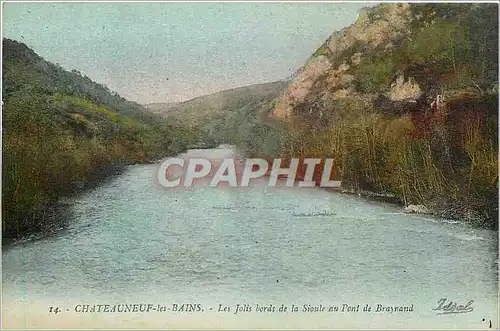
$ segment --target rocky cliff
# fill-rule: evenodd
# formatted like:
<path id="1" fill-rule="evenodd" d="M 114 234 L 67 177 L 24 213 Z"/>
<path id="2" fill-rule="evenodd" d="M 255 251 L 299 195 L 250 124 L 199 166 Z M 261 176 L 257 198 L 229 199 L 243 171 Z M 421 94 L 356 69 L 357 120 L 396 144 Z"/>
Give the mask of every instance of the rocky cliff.
<path id="1" fill-rule="evenodd" d="M 288 135 L 282 139 L 282 157 L 334 157 L 345 189 L 357 192 L 368 191 L 394 197 L 405 204 L 425 204 L 434 212 L 443 216 L 485 222 L 490 226 L 497 227 L 498 191 L 498 4 L 421 4 L 385 3 L 362 11 L 354 24 L 332 34 L 297 72 L 269 114 L 269 118 L 278 119 L 288 127 Z"/>
<path id="2" fill-rule="evenodd" d="M 470 63 L 462 63 L 465 58 L 483 57 L 493 73 L 497 67 L 495 58 L 497 13 L 496 5 L 490 4 L 476 5 L 384 3 L 380 5 L 362 10 L 356 22 L 341 30 L 333 33 L 296 74 L 272 113 L 274 117 L 284 119 L 300 114 L 321 117 L 335 110 L 335 101 L 345 99 L 362 98 L 378 105 L 396 105 L 406 103 L 426 102 L 430 105 L 434 99 L 446 89 L 451 90 L 468 86 L 474 87 L 477 93 L 492 87 L 496 82 L 495 75 L 486 77 L 484 70 L 471 70 Z M 453 84 L 460 80 L 462 84 Z M 478 37 L 476 43 L 472 38 Z"/>

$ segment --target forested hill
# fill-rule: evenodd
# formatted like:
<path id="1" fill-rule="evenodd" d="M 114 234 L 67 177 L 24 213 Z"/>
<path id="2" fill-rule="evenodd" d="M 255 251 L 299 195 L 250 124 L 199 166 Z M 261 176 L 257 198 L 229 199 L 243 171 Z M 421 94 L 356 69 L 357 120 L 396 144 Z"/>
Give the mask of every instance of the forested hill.
<path id="1" fill-rule="evenodd" d="M 275 155 L 279 152 L 281 136 L 280 131 L 263 124 L 260 117 L 271 109 L 276 98 L 282 94 L 288 83 L 284 81 L 274 82 L 241 87 L 214 93 L 176 104 L 159 104 L 147 105 L 148 109 L 152 109 L 160 115 L 165 117 L 170 123 L 188 124 L 193 128 L 202 132 L 205 146 L 214 146 L 225 143 L 237 145 L 240 151 L 250 156 L 270 156 Z"/>
<path id="2" fill-rule="evenodd" d="M 60 197 L 70 195 L 130 163 L 145 162 L 182 151 L 188 144 L 196 139 L 196 133 L 178 126 L 172 128 L 162 118 L 150 113 L 137 103 L 129 101 L 76 71 L 68 72 L 59 66 L 46 61 L 24 44 L 8 39 L 3 39 L 3 97 L 2 118 L 3 130 L 2 191 L 3 237 L 15 236 L 46 227 L 48 211 Z"/>
<path id="3" fill-rule="evenodd" d="M 58 92 L 66 94 L 78 96 L 88 100 L 124 115 L 131 115 L 135 117 L 151 118 L 150 114 L 141 105 L 123 98 L 115 92 L 110 91 L 106 86 L 92 81 L 89 77 L 83 76 L 78 70 L 66 71 L 60 66 L 44 60 L 31 49 L 24 44 L 16 41 L 4 38 L 3 41 L 3 96 L 4 100 L 9 98 L 13 93 L 21 91 L 27 93 L 44 93 L 53 94 Z"/>

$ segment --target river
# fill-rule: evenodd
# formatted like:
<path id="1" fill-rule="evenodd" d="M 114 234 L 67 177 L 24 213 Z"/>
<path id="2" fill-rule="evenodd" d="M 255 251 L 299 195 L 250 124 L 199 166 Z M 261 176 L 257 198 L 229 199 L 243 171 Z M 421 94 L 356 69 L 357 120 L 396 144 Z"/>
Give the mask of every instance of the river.
<path id="1" fill-rule="evenodd" d="M 427 216 L 403 214 L 399 206 L 371 201 L 361 197 L 329 192 L 319 188 L 298 188 L 268 187 L 265 182 L 258 182 L 250 188 L 214 188 L 206 186 L 169 190 L 153 184 L 158 165 L 132 165 L 122 174 L 72 199 L 70 217 L 66 226 L 50 236 L 17 242 L 3 250 L 3 327 L 80 328 L 100 327 L 131 328 L 242 328 L 487 328 L 490 320 L 498 327 L 498 232 Z M 139 313 L 81 313 L 83 304 L 163 304 L 170 311 Z M 439 315 L 434 309 L 442 298 L 465 305 L 472 300 L 469 313 Z M 360 310 L 347 312 L 303 312 L 304 305 L 342 308 L 343 303 Z M 187 154 L 217 158 L 232 152 L 224 149 L 191 151 Z M 197 303 L 203 312 L 172 312 L 173 304 Z M 412 307 L 412 311 L 376 312 L 379 305 Z M 236 304 L 248 304 L 252 311 L 235 313 Z M 257 305 L 271 308 L 275 312 L 255 311 Z M 49 307 L 59 308 L 59 314 L 49 313 Z M 362 311 L 367 305 L 371 307 L 371 312 Z M 218 311 L 229 306 L 230 312 Z M 279 311 L 282 303 L 287 311 Z M 293 304 L 299 311 L 291 311 Z"/>

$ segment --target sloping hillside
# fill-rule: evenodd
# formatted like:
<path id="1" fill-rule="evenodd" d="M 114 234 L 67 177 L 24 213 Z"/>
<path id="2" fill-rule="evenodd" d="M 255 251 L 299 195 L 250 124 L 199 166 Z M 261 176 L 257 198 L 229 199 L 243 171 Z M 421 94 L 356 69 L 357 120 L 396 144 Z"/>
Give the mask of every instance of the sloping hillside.
<path id="1" fill-rule="evenodd" d="M 144 162 L 181 151 L 185 148 L 189 132 L 180 128 L 170 127 L 159 117 L 153 115 L 136 103 L 125 100 L 102 85 L 93 82 L 75 71 L 69 72 L 41 58 L 25 45 L 9 39 L 3 39 L 3 95 L 2 120 L 3 128 L 2 193 L 3 237 L 22 235 L 28 231 L 44 228 L 47 224 L 47 214 L 60 197 L 72 194 L 84 187 L 130 163 Z"/>
<path id="2" fill-rule="evenodd" d="M 261 123 L 260 119 L 261 113 L 267 113 L 273 106 L 273 101 L 282 94 L 288 83 L 279 81 L 278 82 L 248 86 L 224 91 L 200 97 L 168 107 L 163 111 L 157 110 L 158 114 L 165 116 L 170 123 L 187 126 L 203 132 L 203 140 L 207 145 L 212 146 L 222 143 L 229 143 L 238 145 L 247 154 L 273 155 L 279 153 L 280 143 L 280 133 L 273 129 Z"/>
<path id="3" fill-rule="evenodd" d="M 170 109 L 179 104 L 178 102 L 167 102 L 163 103 L 153 103 L 144 105 L 145 108 L 149 111 L 153 113 L 163 115 Z"/>
<path id="4" fill-rule="evenodd" d="M 464 219 L 497 227 L 498 200 L 498 4 L 420 4 L 386 3 L 364 10 L 352 25 L 332 34 L 299 71 L 269 115 L 286 123 L 290 136 L 282 142 L 281 152 L 288 157 L 335 157 L 345 190 L 358 192 L 364 190 L 397 196 L 403 204 L 425 204 L 442 216 Z"/>
<path id="5" fill-rule="evenodd" d="M 357 21 L 350 26 L 333 33 L 298 72 L 274 112 L 274 116 L 284 118 L 294 112 L 314 118 L 334 112 L 337 100 L 362 98 L 370 101 L 374 99 L 387 108 L 401 102 L 427 101 L 446 91 L 470 87 L 479 92 L 491 90 L 497 82 L 498 19 L 497 4 L 400 4 L 383 4 L 363 10 Z"/>
<path id="6" fill-rule="evenodd" d="M 248 86 L 232 89 L 200 97 L 170 106 L 168 104 L 163 109 L 155 108 L 156 112 L 164 115 L 170 119 L 176 121 L 182 121 L 194 127 L 202 127 L 213 121 L 222 119 L 231 113 L 236 112 L 243 107 L 253 105 L 255 109 L 277 97 L 287 86 L 285 82 L 270 83 Z"/>

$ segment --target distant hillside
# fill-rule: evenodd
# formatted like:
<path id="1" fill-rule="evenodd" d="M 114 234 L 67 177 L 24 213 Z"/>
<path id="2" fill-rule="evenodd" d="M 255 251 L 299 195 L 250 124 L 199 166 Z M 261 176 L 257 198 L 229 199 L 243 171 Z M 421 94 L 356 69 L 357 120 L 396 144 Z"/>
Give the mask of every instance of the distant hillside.
<path id="1" fill-rule="evenodd" d="M 8 98 L 13 93 L 20 91 L 30 93 L 48 93 L 52 94 L 56 92 L 73 95 L 89 100 L 122 114 L 150 118 L 149 114 L 141 105 L 123 98 L 116 93 L 111 91 L 104 85 L 96 83 L 76 70 L 69 72 L 58 65 L 46 61 L 25 45 L 16 41 L 3 38 L 3 47 L 4 51 L 3 56 L 4 65 L 3 78 L 3 98 Z"/>
<path id="2" fill-rule="evenodd" d="M 71 194 L 130 163 L 145 162 L 184 150 L 189 139 L 196 140 L 192 131 L 168 126 L 163 119 L 152 114 L 138 104 L 126 100 L 102 85 L 94 82 L 76 71 L 68 72 L 56 65 L 44 60 L 24 44 L 8 39 L 3 39 L 3 102 L 2 113 L 3 117 L 2 222 L 4 237 L 22 235 L 28 231 L 44 228 L 48 222 L 45 216 L 60 197 Z"/>
<path id="3" fill-rule="evenodd" d="M 229 143 L 238 145 L 245 152 L 251 154 L 262 154 L 271 155 L 278 152 L 280 144 L 280 133 L 261 123 L 260 117 L 262 113 L 268 113 L 274 105 L 273 103 L 286 89 L 288 82 L 279 81 L 277 82 L 241 87 L 200 97 L 168 107 L 162 109 L 159 107 L 154 111 L 163 116 L 174 125 L 184 125 L 203 132 L 205 142 L 210 145 L 216 145 L 220 143 Z"/>
<path id="4" fill-rule="evenodd" d="M 153 113 L 158 114 L 162 114 L 169 110 L 171 108 L 179 104 L 178 102 L 171 102 L 169 103 L 154 103 L 143 105 L 147 110 Z"/>
<path id="5" fill-rule="evenodd" d="M 242 87 L 223 91 L 204 96 L 199 97 L 183 102 L 172 105 L 167 104 L 166 108 L 156 108 L 158 113 L 163 115 L 174 121 L 182 121 L 194 127 L 199 127 L 210 126 L 212 121 L 219 120 L 244 107 L 252 106 L 256 109 L 277 97 L 286 87 L 288 83 L 279 81 L 279 82 L 260 84 Z"/>

